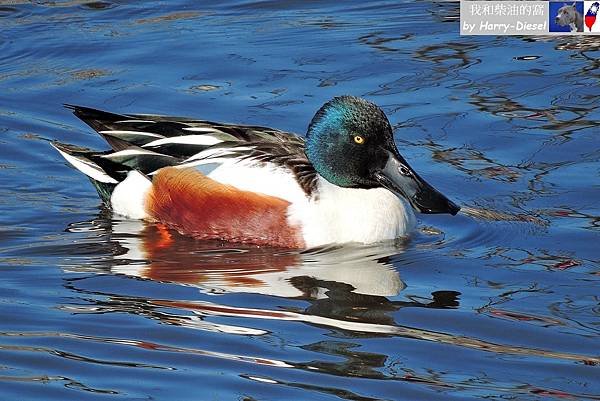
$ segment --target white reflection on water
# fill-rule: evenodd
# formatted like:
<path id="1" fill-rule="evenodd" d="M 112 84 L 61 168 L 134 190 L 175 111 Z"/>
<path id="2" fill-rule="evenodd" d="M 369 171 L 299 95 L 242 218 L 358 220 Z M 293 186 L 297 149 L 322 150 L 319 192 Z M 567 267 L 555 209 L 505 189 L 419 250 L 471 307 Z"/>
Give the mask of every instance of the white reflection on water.
<path id="1" fill-rule="evenodd" d="M 420 329 L 397 324 L 389 314 L 403 307 L 453 308 L 457 306 L 459 293 L 448 291 L 433 293 L 431 302 L 410 302 L 392 301 L 405 287 L 398 272 L 389 261 L 389 257 L 403 253 L 404 246 L 400 243 L 388 243 L 375 246 L 340 246 L 303 252 L 267 249 L 255 247 L 237 248 L 224 248 L 223 244 L 197 241 L 179 235 L 161 226 L 127 220 L 112 220 L 109 241 L 118 243 L 121 251 L 114 255 L 112 262 L 99 266 L 99 272 L 109 268 L 111 273 L 196 287 L 205 294 L 252 293 L 288 298 L 300 298 L 308 300 L 312 305 L 304 311 L 276 310 L 225 305 L 216 302 L 143 298 L 106 293 L 108 301 L 97 301 L 98 305 L 73 306 L 65 305 L 63 309 L 76 313 L 103 313 L 109 311 L 132 311 L 166 323 L 208 331 L 242 335 L 266 335 L 268 331 L 254 328 L 212 322 L 208 317 L 242 318 L 296 322 L 357 333 L 403 337 L 446 344 L 493 353 L 531 356 L 576 361 L 589 365 L 600 364 L 600 357 L 494 343 L 466 336 Z M 79 270 L 73 266 L 63 266 L 67 270 Z M 78 224 L 77 231 L 84 230 L 85 225 Z M 98 230 L 92 223 L 89 229 Z M 291 367 L 283 362 L 278 366 Z M 171 311 L 180 310 L 181 314 Z"/>

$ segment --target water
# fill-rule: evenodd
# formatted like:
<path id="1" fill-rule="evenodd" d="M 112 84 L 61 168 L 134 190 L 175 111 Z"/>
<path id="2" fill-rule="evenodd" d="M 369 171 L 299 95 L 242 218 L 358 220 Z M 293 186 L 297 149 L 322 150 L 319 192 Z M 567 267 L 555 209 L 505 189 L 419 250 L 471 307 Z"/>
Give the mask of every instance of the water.
<path id="1" fill-rule="evenodd" d="M 2 1 L 0 11 L 0 400 L 319 400 L 600 399 L 599 212 L 599 39 L 495 37 L 459 37 L 458 2 L 297 2 L 293 1 L 221 2 L 213 5 L 175 0 L 166 2 Z M 420 229 L 410 241 L 367 247 L 344 247 L 305 252 L 291 252 L 194 241 L 154 227 L 114 218 L 102 208 L 92 186 L 49 147 L 48 139 L 105 149 L 104 142 L 60 105 L 67 102 L 122 112 L 161 113 L 271 126 L 303 133 L 311 116 L 328 98 L 345 93 L 367 97 L 383 107 L 394 125 L 399 149 L 419 173 L 464 208 L 457 217 L 420 215 Z"/>

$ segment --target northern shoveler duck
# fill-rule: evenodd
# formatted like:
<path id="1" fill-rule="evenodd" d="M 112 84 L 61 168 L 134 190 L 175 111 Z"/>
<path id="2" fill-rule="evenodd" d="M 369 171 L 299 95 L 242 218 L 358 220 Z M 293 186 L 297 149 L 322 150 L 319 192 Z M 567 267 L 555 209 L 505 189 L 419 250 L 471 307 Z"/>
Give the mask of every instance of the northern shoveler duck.
<path id="1" fill-rule="evenodd" d="M 422 179 L 399 153 L 393 139 L 392 128 L 383 111 L 371 102 L 353 96 L 339 96 L 324 104 L 310 122 L 306 138 L 267 127 L 233 125 L 200 120 L 151 115 L 120 115 L 81 106 L 67 105 L 76 115 L 106 139 L 113 150 L 103 152 L 57 143 L 52 144 L 70 164 L 89 177 L 103 200 L 118 215 L 161 223 L 182 233 L 201 239 L 211 239 L 287 248 L 308 248 L 335 243 L 374 243 L 407 235 L 416 223 L 412 208 L 422 213 L 448 213 L 454 215 L 461 209 Z"/>

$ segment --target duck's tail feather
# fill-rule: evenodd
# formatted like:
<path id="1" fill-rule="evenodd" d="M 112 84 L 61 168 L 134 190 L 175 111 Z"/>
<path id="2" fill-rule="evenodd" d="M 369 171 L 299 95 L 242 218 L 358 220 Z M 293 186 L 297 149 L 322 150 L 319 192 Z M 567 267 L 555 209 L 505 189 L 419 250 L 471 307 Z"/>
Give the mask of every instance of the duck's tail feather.
<path id="1" fill-rule="evenodd" d="M 171 156 L 154 152 L 138 147 L 130 145 L 125 149 L 120 151 L 94 152 L 89 149 L 67 144 L 60 143 L 55 141 L 52 145 L 65 159 L 68 163 L 88 177 L 105 203 L 110 207 L 110 198 L 116 186 L 127 178 L 129 172 L 136 171 L 147 177 L 161 168 L 178 164 L 179 159 Z"/>
<path id="2" fill-rule="evenodd" d="M 186 158 L 202 151 L 215 144 L 230 141 L 236 142 L 240 140 L 236 136 L 226 132 L 225 128 L 206 121 L 194 120 L 187 120 L 179 121 L 174 118 L 152 115 L 139 115 L 117 114 L 88 107 L 69 104 L 65 104 L 65 107 L 73 111 L 73 114 L 99 133 L 115 151 L 121 151 L 134 146 L 175 157 Z"/>
<path id="3" fill-rule="evenodd" d="M 95 187 L 100 197 L 105 204 L 110 206 L 110 198 L 114 188 L 125 178 L 115 169 L 108 169 L 104 168 L 92 159 L 93 153 L 90 149 L 55 142 L 50 143 L 65 159 L 69 164 L 87 176 Z"/>
<path id="4" fill-rule="evenodd" d="M 114 123 L 121 120 L 125 120 L 129 117 L 122 115 L 108 112 L 87 107 L 69 104 L 64 104 L 65 107 L 73 112 L 73 114 L 90 126 L 90 127 L 99 132 L 105 130 L 111 130 Z"/>
<path id="5" fill-rule="evenodd" d="M 154 121 L 137 118 L 127 115 L 118 114 L 83 106 L 79 106 L 70 104 L 64 104 L 66 108 L 73 111 L 73 114 L 101 135 L 115 151 L 123 150 L 131 145 L 142 146 L 155 140 L 164 138 L 163 135 L 151 131 L 156 128 Z"/>

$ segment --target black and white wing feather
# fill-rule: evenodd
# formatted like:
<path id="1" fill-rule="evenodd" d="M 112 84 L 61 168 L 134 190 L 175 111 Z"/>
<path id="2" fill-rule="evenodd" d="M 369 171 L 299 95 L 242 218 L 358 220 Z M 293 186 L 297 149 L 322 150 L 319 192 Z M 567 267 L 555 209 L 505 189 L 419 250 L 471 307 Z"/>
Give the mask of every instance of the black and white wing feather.
<path id="1" fill-rule="evenodd" d="M 113 150 L 105 152 L 92 152 L 88 150 L 69 153 L 69 148 L 58 143 L 60 153 L 66 153 L 95 165 L 107 175 L 117 181 L 121 181 L 128 171 L 134 169 L 150 176 L 157 170 L 166 166 L 182 166 L 221 163 L 234 160 L 255 163 L 270 163 L 276 166 L 288 169 L 295 177 L 305 193 L 309 196 L 316 187 L 316 172 L 304 153 L 305 139 L 297 135 L 267 127 L 227 124 L 189 118 L 138 114 L 116 114 L 82 106 L 66 105 L 73 113 L 105 138 Z"/>

